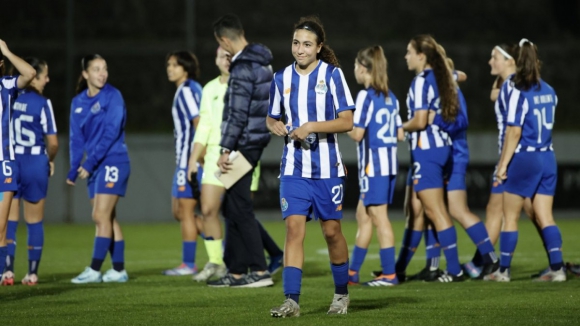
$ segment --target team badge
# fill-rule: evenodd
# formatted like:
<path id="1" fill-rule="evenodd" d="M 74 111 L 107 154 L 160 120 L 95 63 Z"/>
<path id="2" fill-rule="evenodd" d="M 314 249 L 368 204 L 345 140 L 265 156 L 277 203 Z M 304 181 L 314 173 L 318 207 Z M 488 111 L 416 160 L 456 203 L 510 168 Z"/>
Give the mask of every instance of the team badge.
<path id="1" fill-rule="evenodd" d="M 286 211 L 288 208 L 288 203 L 285 198 L 282 198 L 281 201 L 281 207 L 282 211 Z"/>
<path id="2" fill-rule="evenodd" d="M 100 103 L 98 102 L 96 102 L 91 108 L 91 110 L 90 108 L 91 113 L 95 114 L 99 112 L 101 109 Z"/>
<path id="3" fill-rule="evenodd" d="M 327 92 L 328 88 L 325 83 L 324 80 L 320 80 L 316 86 L 315 88 L 315 92 L 318 94 L 323 95 Z"/>

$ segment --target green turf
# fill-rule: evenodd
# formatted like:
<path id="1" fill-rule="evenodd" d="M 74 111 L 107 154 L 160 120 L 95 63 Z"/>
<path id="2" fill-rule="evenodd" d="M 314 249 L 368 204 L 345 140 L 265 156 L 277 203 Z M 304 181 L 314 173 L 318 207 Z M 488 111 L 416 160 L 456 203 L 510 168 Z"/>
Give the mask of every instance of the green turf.
<path id="1" fill-rule="evenodd" d="M 504 284 L 470 281 L 462 283 L 442 284 L 411 282 L 392 288 L 368 288 L 357 286 L 350 288 L 351 305 L 347 316 L 326 316 L 333 293 L 333 283 L 323 239 L 318 223 L 309 222 L 305 244 L 306 252 L 301 301 L 301 317 L 296 319 L 276 320 L 269 317 L 269 309 L 283 301 L 281 274 L 274 276 L 275 286 L 263 289 L 245 289 L 211 288 L 194 282 L 188 277 L 169 277 L 161 275 L 161 270 L 178 265 L 181 256 L 180 237 L 178 224 L 123 225 L 127 243 L 126 256 L 130 282 L 123 284 L 72 285 L 69 280 L 89 265 L 92 250 L 94 225 L 47 225 L 45 247 L 40 268 L 40 284 L 33 287 L 19 285 L 0 288 L 0 324 L 7 325 L 223 325 L 293 324 L 300 325 L 418 325 L 459 325 L 470 324 L 493 325 L 515 324 L 520 325 L 577 323 L 580 304 L 580 279 L 572 279 L 562 284 L 544 284 L 531 282 L 529 275 L 547 266 L 547 260 L 537 233 L 528 221 L 521 220 L 520 238 L 513 262 L 512 283 Z M 580 262 L 580 246 L 577 236 L 580 231 L 580 222 L 572 220 L 563 220 L 558 223 L 563 234 L 565 260 Z M 22 222 L 18 232 L 16 267 L 17 282 L 26 272 L 26 228 Z M 378 245 L 372 244 L 361 274 L 362 281 L 370 279 L 370 271 L 379 267 Z M 474 247 L 469 241 L 464 231 L 458 228 L 460 258 L 464 262 L 471 257 Z M 283 222 L 266 222 L 265 226 L 279 243 L 283 244 L 284 228 Z M 420 249 L 409 268 L 410 273 L 419 271 L 424 265 L 424 250 Z M 343 229 L 349 243 L 353 243 L 357 224 L 349 221 L 344 223 Z M 202 267 L 208 258 L 201 244 L 198 248 L 198 265 Z M 394 222 L 396 236 L 402 236 L 403 222 Z M 108 269 L 110 264 L 107 260 L 103 268 Z"/>

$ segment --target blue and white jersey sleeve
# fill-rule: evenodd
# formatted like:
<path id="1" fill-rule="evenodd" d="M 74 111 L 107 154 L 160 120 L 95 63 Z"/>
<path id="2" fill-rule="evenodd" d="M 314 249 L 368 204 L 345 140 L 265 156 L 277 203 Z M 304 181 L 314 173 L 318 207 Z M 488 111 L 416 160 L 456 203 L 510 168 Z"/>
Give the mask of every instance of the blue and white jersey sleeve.
<path id="1" fill-rule="evenodd" d="M 92 149 L 87 153 L 87 157 L 85 161 L 82 165 L 87 172 L 92 173 L 97 166 L 101 163 L 114 143 L 118 140 L 119 134 L 124 128 L 125 116 L 125 104 L 120 92 L 115 90 L 111 92 L 106 108 L 104 129 L 101 137 Z"/>
<path id="2" fill-rule="evenodd" d="M 368 90 L 361 90 L 357 96 L 353 121 L 355 127 L 366 129 L 370 122 L 373 115 L 374 106 L 371 98 L 368 94 Z"/>
<path id="3" fill-rule="evenodd" d="M 11 122 L 12 106 L 18 94 L 17 79 L 19 77 L 0 77 L 0 117 L 1 121 L 0 130 L 0 161 L 9 160 L 14 160 L 14 151 L 11 139 L 13 137 L 12 133 Z"/>
<path id="4" fill-rule="evenodd" d="M 348 110 L 355 110 L 355 105 L 352 96 L 345 80 L 342 70 L 339 68 L 335 68 L 332 73 L 331 79 L 330 86 L 331 93 L 333 97 L 334 105 L 337 114 L 343 111 Z"/>
<path id="5" fill-rule="evenodd" d="M 277 120 L 281 118 L 282 110 L 282 96 L 281 91 L 277 82 L 277 73 L 275 73 L 271 83 L 269 99 L 269 104 L 268 115 L 272 118 Z"/>
<path id="6" fill-rule="evenodd" d="M 53 108 L 50 99 L 47 99 L 45 104 L 41 110 L 41 124 L 43 131 L 45 135 L 53 135 L 57 133 L 57 129 L 54 116 Z"/>
<path id="7" fill-rule="evenodd" d="M 179 95 L 179 104 L 188 120 L 190 121 L 199 116 L 199 104 L 201 100 L 200 95 L 199 97 L 199 92 L 194 92 L 190 85 L 184 85 L 180 94 Z"/>

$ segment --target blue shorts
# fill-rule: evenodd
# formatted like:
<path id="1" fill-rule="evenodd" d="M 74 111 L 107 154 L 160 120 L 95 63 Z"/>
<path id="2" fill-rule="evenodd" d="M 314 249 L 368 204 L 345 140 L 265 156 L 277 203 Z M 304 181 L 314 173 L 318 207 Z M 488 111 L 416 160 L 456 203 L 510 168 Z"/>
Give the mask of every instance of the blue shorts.
<path id="1" fill-rule="evenodd" d="M 360 199 L 365 207 L 375 205 L 391 204 L 392 203 L 396 182 L 396 175 L 391 175 L 387 176 L 379 176 L 371 177 L 365 176 L 359 178 Z"/>
<path id="2" fill-rule="evenodd" d="M 521 152 L 514 154 L 507 170 L 507 178 L 504 182 L 504 191 L 510 193 L 519 195 L 527 198 L 531 198 L 536 194 L 554 196 L 557 182 L 557 166 L 555 156 L 552 150 L 544 152 Z"/>
<path id="3" fill-rule="evenodd" d="M 187 169 L 182 169 L 177 167 L 174 174 L 172 186 L 172 197 L 177 198 L 189 198 L 193 199 L 193 193 L 190 185 L 187 178 Z M 200 192 L 202 184 L 201 182 L 203 174 L 203 169 L 198 162 L 197 182 L 199 190 Z"/>
<path id="4" fill-rule="evenodd" d="M 445 184 L 445 177 L 450 174 L 452 166 L 451 165 L 451 157 L 452 149 L 449 145 L 444 147 L 433 148 L 425 150 L 417 149 L 412 151 L 413 173 L 412 177 L 414 190 L 416 193 L 426 189 L 439 188 L 444 188 Z"/>
<path id="5" fill-rule="evenodd" d="M 504 190 L 504 185 L 498 181 L 496 176 L 497 170 L 497 164 L 494 169 L 494 171 L 492 177 L 491 194 L 503 194 Z"/>
<path id="6" fill-rule="evenodd" d="M 283 218 L 293 215 L 301 215 L 306 216 L 309 221 L 313 214 L 315 219 L 330 220 L 342 219 L 342 208 L 344 193 L 344 186 L 345 182 L 344 178 L 314 179 L 286 176 L 281 178 L 280 189 L 281 207 Z"/>
<path id="7" fill-rule="evenodd" d="M 19 185 L 19 175 L 18 166 L 15 161 L 6 160 L 1 162 L 0 173 L 0 193 L 12 191 L 10 192 L 17 192 Z"/>
<path id="8" fill-rule="evenodd" d="M 22 198 L 27 201 L 35 203 L 47 197 L 48 184 L 50 169 L 47 155 L 16 155 L 16 161 L 13 162 L 18 166 L 19 178 L 19 187 L 18 191 L 14 196 L 15 200 Z"/>
<path id="9" fill-rule="evenodd" d="M 109 164 L 101 164 L 90 176 L 87 184 L 90 199 L 94 198 L 95 194 L 108 194 L 117 195 L 123 197 L 125 196 L 126 191 L 130 174 L 130 163 Z"/>
<path id="10" fill-rule="evenodd" d="M 465 177 L 465 173 L 457 173 L 453 172 L 448 178 L 446 181 L 446 191 L 454 191 L 461 190 L 465 191 L 466 189 Z"/>

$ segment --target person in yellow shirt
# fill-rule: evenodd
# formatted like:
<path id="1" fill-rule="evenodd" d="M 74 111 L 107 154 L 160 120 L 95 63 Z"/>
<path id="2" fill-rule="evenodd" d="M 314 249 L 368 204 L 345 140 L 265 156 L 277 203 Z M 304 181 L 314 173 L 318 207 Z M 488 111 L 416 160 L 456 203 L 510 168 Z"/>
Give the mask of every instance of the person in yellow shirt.
<path id="1" fill-rule="evenodd" d="M 219 218 L 219 211 L 222 197 L 225 191 L 223 184 L 214 175 L 219 170 L 217 163 L 220 156 L 221 123 L 224 104 L 224 96 L 228 86 L 229 70 L 231 55 L 221 47 L 217 49 L 216 64 L 220 71 L 220 75 L 206 84 L 203 89 L 200 107 L 200 119 L 194 139 L 194 147 L 189 160 L 188 180 L 192 178 L 192 173 L 197 173 L 197 167 L 195 163 L 203 161 L 204 170 L 201 181 L 202 186 L 201 193 L 201 203 L 203 218 L 204 241 L 209 260 L 202 271 L 195 275 L 193 279 L 199 282 L 208 280 L 213 277 L 221 278 L 226 274 L 224 259 L 228 260 L 227 249 L 224 257 L 222 228 Z M 271 273 L 276 272 L 282 267 L 283 252 L 272 239 L 260 223 L 258 223 L 264 246 L 270 257 L 270 262 L 268 268 Z M 253 193 L 258 190 L 260 171 L 259 163 L 253 174 L 251 189 Z"/>

